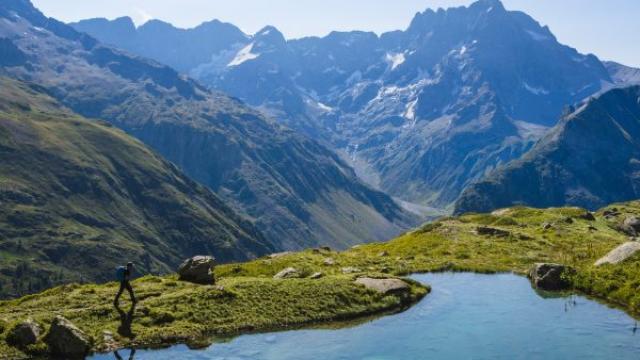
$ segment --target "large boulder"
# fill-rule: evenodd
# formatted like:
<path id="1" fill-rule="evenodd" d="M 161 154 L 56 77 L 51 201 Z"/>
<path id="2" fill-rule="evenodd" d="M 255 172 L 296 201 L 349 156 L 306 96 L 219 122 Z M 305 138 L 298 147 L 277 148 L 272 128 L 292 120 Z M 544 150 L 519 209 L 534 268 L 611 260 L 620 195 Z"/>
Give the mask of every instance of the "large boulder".
<path id="1" fill-rule="evenodd" d="M 278 273 L 272 278 L 277 279 L 285 279 L 296 278 L 300 278 L 301 276 L 300 272 L 296 269 L 291 267 L 284 269 Z"/>
<path id="2" fill-rule="evenodd" d="M 68 320 L 61 316 L 57 316 L 54 320 L 44 340 L 48 346 L 52 355 L 69 359 L 82 359 L 88 354 L 91 349 L 92 342 L 90 337 Z"/>
<path id="3" fill-rule="evenodd" d="M 215 282 L 214 272 L 215 260 L 212 256 L 195 256 L 183 262 L 178 269 L 179 280 L 186 281 L 198 284 L 209 285 L 216 283 Z"/>
<path id="4" fill-rule="evenodd" d="M 385 295 L 402 293 L 406 293 L 410 290 L 410 286 L 406 282 L 399 279 L 393 278 L 388 278 L 380 279 L 365 277 L 360 277 L 354 282 L 357 284 L 362 285 L 367 288 L 378 292 Z"/>
<path id="5" fill-rule="evenodd" d="M 623 262 L 634 255 L 640 251 L 640 242 L 633 241 L 623 244 L 609 252 L 607 255 L 596 261 L 595 266 L 600 266 L 606 264 L 618 264 Z"/>
<path id="6" fill-rule="evenodd" d="M 17 324 L 7 333 L 6 339 L 7 343 L 13 346 L 20 348 L 26 347 L 32 345 L 36 343 L 42 332 L 42 328 L 36 322 L 31 319 L 25 321 Z"/>
<path id="7" fill-rule="evenodd" d="M 640 218 L 639 218 L 635 216 L 630 216 L 626 218 L 625 219 L 622 225 L 622 230 L 626 233 L 632 236 L 637 236 L 640 232 Z"/>
<path id="8" fill-rule="evenodd" d="M 563 278 L 563 275 L 567 273 L 573 272 L 573 270 L 565 265 L 548 263 L 539 263 L 534 265 L 529 274 L 529 276 L 535 287 L 542 290 L 552 291 L 567 290 L 571 285 L 567 280 Z"/>

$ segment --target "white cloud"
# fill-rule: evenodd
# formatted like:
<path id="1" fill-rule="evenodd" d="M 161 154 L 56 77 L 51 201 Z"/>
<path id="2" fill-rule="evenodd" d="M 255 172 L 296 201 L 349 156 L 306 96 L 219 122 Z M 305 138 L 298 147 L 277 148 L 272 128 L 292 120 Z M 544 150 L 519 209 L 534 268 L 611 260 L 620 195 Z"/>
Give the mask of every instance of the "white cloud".
<path id="1" fill-rule="evenodd" d="M 155 19 L 155 17 L 145 10 L 140 8 L 134 8 L 134 12 L 138 15 L 133 18 L 137 25 L 141 25 L 153 19 Z"/>

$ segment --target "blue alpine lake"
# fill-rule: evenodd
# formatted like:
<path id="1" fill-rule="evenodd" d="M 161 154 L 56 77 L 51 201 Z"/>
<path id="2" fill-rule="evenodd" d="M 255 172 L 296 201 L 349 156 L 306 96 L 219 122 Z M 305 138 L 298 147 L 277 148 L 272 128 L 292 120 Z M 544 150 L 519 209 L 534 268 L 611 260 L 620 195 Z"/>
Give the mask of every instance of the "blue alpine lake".
<path id="1" fill-rule="evenodd" d="M 432 286 L 432 292 L 419 303 L 405 312 L 376 319 L 356 326 L 336 329 L 311 329 L 239 336 L 227 342 L 218 342 L 203 350 L 192 350 L 183 345 L 160 350 L 138 350 L 134 359 L 194 359 L 238 360 L 243 359 L 286 360 L 342 360 L 355 359 L 378 360 L 405 359 L 640 359 L 640 334 L 635 320 L 624 312 L 580 296 L 544 298 L 534 291 L 526 278 L 510 274 L 488 275 L 465 273 L 444 273 L 412 276 L 417 280 Z M 100 354 L 90 359 L 99 360 L 118 358 L 113 354 Z M 122 350 L 118 356 L 124 359 L 129 358 L 129 350 Z"/>

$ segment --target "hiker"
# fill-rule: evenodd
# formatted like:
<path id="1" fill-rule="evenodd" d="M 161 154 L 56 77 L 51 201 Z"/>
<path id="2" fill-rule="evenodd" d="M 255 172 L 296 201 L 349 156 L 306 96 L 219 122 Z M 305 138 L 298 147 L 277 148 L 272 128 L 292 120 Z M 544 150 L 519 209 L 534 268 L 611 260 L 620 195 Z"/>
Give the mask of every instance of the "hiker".
<path id="1" fill-rule="evenodd" d="M 130 278 L 132 274 L 133 270 L 133 263 L 129 262 L 126 266 L 119 266 L 116 270 L 116 277 L 119 282 L 120 280 L 120 287 L 118 292 L 114 300 L 115 307 L 119 307 L 119 299 L 125 289 L 128 291 L 132 302 L 135 305 L 137 301 L 136 301 L 134 293 L 130 283 Z"/>

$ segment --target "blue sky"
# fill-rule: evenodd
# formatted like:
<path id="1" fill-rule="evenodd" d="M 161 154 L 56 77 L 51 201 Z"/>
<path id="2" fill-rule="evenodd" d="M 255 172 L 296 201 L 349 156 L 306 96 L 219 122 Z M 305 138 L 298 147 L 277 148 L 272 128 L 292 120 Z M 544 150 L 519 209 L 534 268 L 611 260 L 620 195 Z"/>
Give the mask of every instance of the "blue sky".
<path id="1" fill-rule="evenodd" d="M 253 33 L 266 25 L 275 25 L 290 39 L 309 35 L 324 35 L 333 30 L 365 30 L 379 32 L 406 28 L 415 13 L 429 8 L 469 5 L 472 0 L 231 0 L 32 0 L 35 5 L 48 15 L 64 21 L 75 21 L 86 18 L 97 17 L 113 18 L 126 15 L 130 16 L 139 24 L 153 18 L 164 20 L 180 27 L 192 27 L 204 21 L 215 19 L 233 23 L 248 33 Z M 613 60 L 640 67 L 640 48 L 638 38 L 640 31 L 640 0 L 502 0 L 508 9 L 525 11 L 544 25 L 549 25 L 560 41 L 586 53 L 593 53 L 605 60 Z"/>

